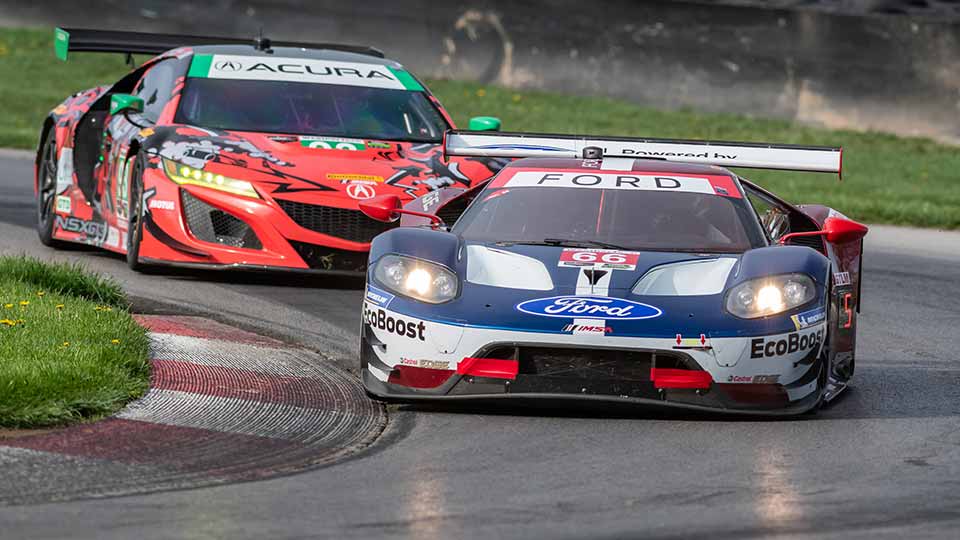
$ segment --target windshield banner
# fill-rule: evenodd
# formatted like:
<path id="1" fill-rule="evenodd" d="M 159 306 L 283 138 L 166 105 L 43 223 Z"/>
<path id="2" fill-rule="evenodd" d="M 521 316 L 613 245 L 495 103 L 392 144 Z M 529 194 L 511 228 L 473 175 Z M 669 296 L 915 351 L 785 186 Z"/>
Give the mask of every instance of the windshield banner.
<path id="1" fill-rule="evenodd" d="M 414 77 L 404 70 L 380 64 L 332 61 L 303 58 L 297 58 L 199 54 L 194 56 L 188 73 L 188 77 L 245 80 L 263 80 L 331 84 L 417 91 L 424 90 Z"/>

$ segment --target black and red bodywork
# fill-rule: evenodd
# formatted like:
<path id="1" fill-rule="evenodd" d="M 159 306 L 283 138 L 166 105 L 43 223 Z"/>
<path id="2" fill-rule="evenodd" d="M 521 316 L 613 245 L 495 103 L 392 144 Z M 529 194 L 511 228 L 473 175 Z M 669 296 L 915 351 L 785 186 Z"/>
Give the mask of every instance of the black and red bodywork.
<path id="1" fill-rule="evenodd" d="M 57 184 L 51 240 L 88 244 L 122 254 L 128 252 L 131 182 L 141 182 L 135 193 L 142 194 L 142 233 L 139 248 L 139 262 L 187 266 L 341 272 L 363 272 L 370 240 L 391 226 L 365 217 L 356 207 L 361 198 L 393 192 L 407 201 L 448 185 L 466 187 L 492 176 L 505 160 L 472 158 L 442 159 L 442 145 L 370 139 L 362 150 L 341 150 L 304 147 L 294 135 L 230 131 L 178 124 L 174 120 L 193 54 L 218 50 L 216 46 L 178 47 L 152 58 L 115 83 L 76 93 L 50 112 L 41 129 L 34 186 L 38 190 L 46 140 L 54 136 Z M 172 91 L 158 97 L 156 120 L 151 122 L 127 111 L 109 114 L 111 95 L 134 93 L 152 68 L 162 63 L 176 70 Z M 170 180 L 163 170 L 163 160 L 200 164 L 207 171 L 251 182 L 260 198 L 244 197 L 198 185 L 181 185 Z M 454 122 L 426 87 L 422 90 L 451 127 Z M 142 160 L 141 178 L 130 178 L 137 157 Z M 296 49 L 277 49 L 275 54 L 305 54 Z M 337 52 L 349 58 L 357 53 Z M 387 59 L 383 64 L 400 66 Z"/>

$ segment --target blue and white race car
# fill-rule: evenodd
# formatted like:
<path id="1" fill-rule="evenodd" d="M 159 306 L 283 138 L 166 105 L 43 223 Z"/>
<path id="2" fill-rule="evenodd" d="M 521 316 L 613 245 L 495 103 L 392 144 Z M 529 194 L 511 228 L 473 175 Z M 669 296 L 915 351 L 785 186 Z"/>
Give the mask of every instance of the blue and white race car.
<path id="1" fill-rule="evenodd" d="M 429 194 L 401 208 L 399 199 L 389 195 L 361 202 L 361 209 L 374 219 L 395 220 L 403 214 L 402 226 L 376 237 L 371 246 L 360 348 L 363 383 L 370 396 L 387 401 L 493 399 L 599 400 L 743 413 L 796 414 L 815 409 L 841 392 L 854 372 L 863 226 L 824 206 L 790 204 L 723 167 L 751 167 L 840 173 L 841 149 L 743 143 L 454 132 L 445 135 L 446 155 L 517 159 L 484 184 L 467 189 L 450 188 Z"/>

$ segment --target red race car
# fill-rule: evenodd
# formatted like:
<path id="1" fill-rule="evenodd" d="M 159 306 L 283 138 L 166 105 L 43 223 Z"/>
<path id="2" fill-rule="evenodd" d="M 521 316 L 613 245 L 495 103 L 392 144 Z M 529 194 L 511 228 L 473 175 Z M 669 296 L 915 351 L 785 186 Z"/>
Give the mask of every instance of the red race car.
<path id="1" fill-rule="evenodd" d="M 409 71 L 371 47 L 186 36 L 68 29 L 55 30 L 55 52 L 64 61 L 71 50 L 157 55 L 113 84 L 79 92 L 51 111 L 42 128 L 36 162 L 37 226 L 42 243 L 51 246 L 73 241 L 124 254 L 131 268 L 138 270 L 150 265 L 344 272 L 364 272 L 370 240 L 392 225 L 374 221 L 358 210 L 359 201 L 392 192 L 409 201 L 443 187 L 466 187 L 490 177 L 508 161 L 500 158 L 442 158 L 442 136 L 454 123 L 435 97 Z M 472 118 L 471 129 L 499 130 L 496 117 Z"/>

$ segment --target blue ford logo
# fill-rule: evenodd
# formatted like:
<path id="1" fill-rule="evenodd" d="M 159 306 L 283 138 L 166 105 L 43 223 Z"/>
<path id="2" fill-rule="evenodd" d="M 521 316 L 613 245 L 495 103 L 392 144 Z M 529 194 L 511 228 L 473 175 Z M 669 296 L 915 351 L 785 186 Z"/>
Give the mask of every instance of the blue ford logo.
<path id="1" fill-rule="evenodd" d="M 564 318 L 592 318 L 622 320 L 631 320 L 655 318 L 661 315 L 662 311 L 656 307 L 645 304 L 617 298 L 603 297 L 569 296 L 556 296 L 525 301 L 517 305 L 516 309 L 522 312 L 540 316 Z"/>

